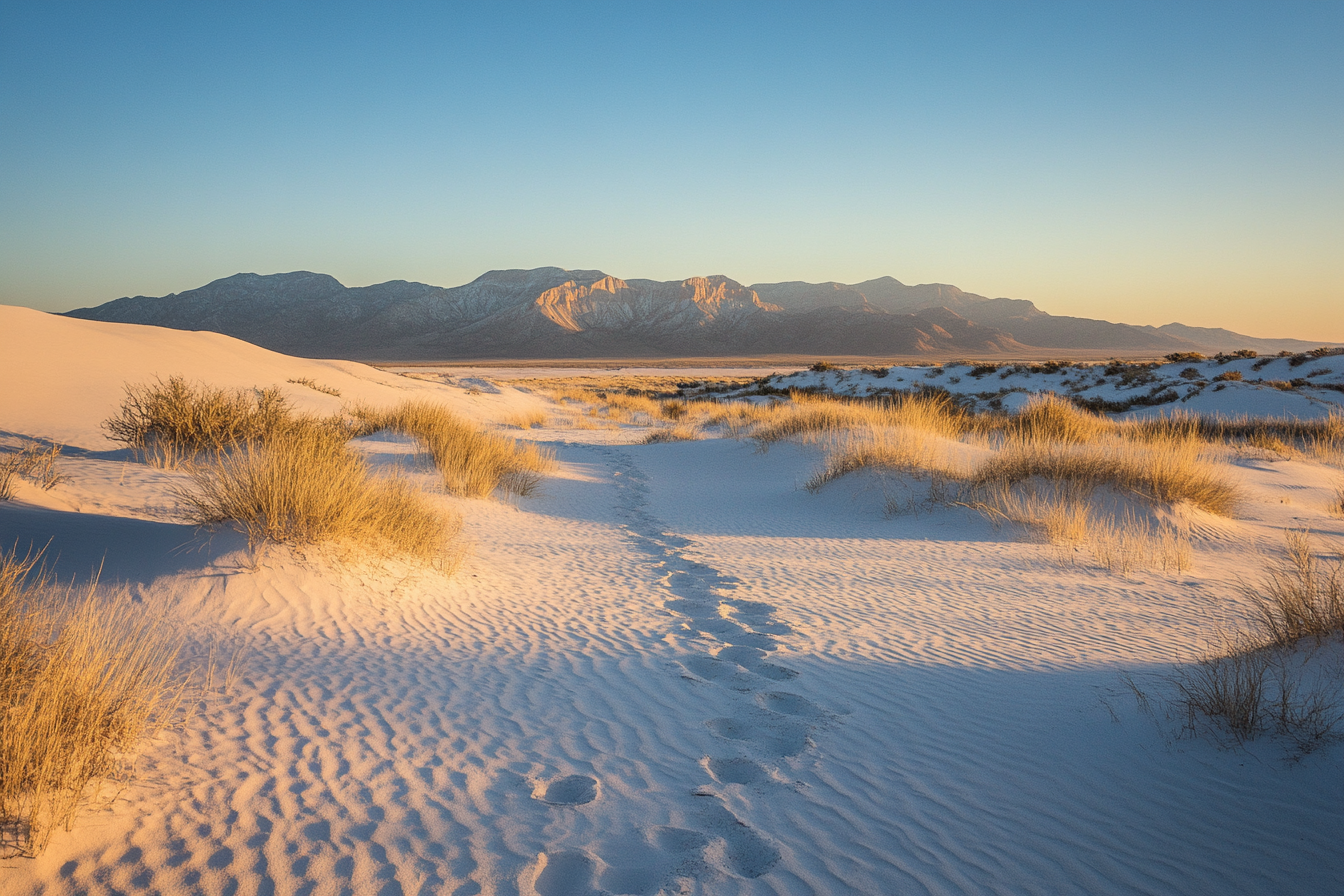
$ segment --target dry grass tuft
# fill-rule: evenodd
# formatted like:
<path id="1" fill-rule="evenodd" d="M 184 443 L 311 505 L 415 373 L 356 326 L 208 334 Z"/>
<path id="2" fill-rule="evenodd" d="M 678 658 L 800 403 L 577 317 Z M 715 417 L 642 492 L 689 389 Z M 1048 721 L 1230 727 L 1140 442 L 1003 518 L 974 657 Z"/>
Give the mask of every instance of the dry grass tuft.
<path id="1" fill-rule="evenodd" d="M 137 450 L 148 462 L 170 468 L 204 453 L 221 453 L 237 445 L 266 438 L 289 423 L 291 416 L 288 403 L 277 388 L 232 391 L 191 383 L 178 375 L 142 384 L 129 384 L 119 412 L 102 424 L 110 438 Z"/>
<path id="2" fill-rule="evenodd" d="M 548 421 L 548 416 L 544 411 L 535 410 L 516 414 L 502 421 L 502 425 L 522 430 L 544 427 Z"/>
<path id="3" fill-rule="evenodd" d="M 1193 663 L 1179 667 L 1174 681 L 1179 695 L 1178 702 L 1187 712 L 1187 726 L 1194 730 L 1196 718 L 1202 717 L 1217 720 L 1239 739 L 1250 739 L 1264 730 L 1268 707 L 1269 674 L 1271 659 L 1269 653 L 1242 635 L 1226 641 L 1220 649 L 1208 651 Z"/>
<path id="4" fill-rule="evenodd" d="M 970 483 L 973 488 L 1010 485 L 1035 478 L 1069 484 L 1089 492 L 1103 486 L 1132 493 L 1151 501 L 1173 504 L 1187 502 L 1215 514 L 1230 515 L 1241 501 L 1240 490 L 1219 467 L 1207 458 L 1200 444 L 1171 439 L 1155 440 L 1144 445 L 1126 442 L 1082 445 L 1036 441 L 1010 440 L 974 474 Z"/>
<path id="5" fill-rule="evenodd" d="M 913 425 L 861 428 L 837 435 L 821 466 L 804 485 L 807 490 L 815 492 L 830 482 L 862 469 L 901 473 L 917 478 L 962 479 L 966 474 L 964 466 L 957 463 L 949 451 L 947 442 L 926 430 Z"/>
<path id="6" fill-rule="evenodd" d="M 520 443 L 500 435 L 479 430 L 441 405 L 425 401 L 412 401 L 386 412 L 371 412 L 366 409 L 357 409 L 351 412 L 362 416 L 366 426 L 396 431 L 415 438 L 423 444 L 442 476 L 445 488 L 452 494 L 467 497 L 487 497 L 497 489 L 506 493 L 528 496 L 539 486 L 543 474 L 554 468 L 554 454 L 531 443 Z"/>
<path id="7" fill-rule="evenodd" d="M 1255 619 L 1268 644 L 1279 646 L 1291 645 L 1308 636 L 1317 638 L 1344 631 L 1344 558 L 1326 561 L 1312 551 L 1309 533 L 1305 531 L 1286 532 L 1287 556 L 1281 564 L 1269 570 L 1260 584 L 1242 586 L 1242 591 L 1254 607 Z"/>
<path id="8" fill-rule="evenodd" d="M 968 431 L 969 421 L 965 414 L 944 399 L 915 395 L 900 395 L 878 402 L 817 398 L 796 392 L 790 402 L 773 405 L 763 410 L 761 418 L 745 432 L 763 448 L 785 439 L 813 441 L 838 435 L 848 430 L 864 428 L 907 427 L 955 439 Z"/>
<path id="9" fill-rule="evenodd" d="M 19 476 L 28 478 L 44 490 L 49 490 L 59 483 L 63 478 L 56 468 L 56 463 L 64 447 L 58 443 L 44 444 L 30 440 L 21 446 L 18 451 L 0 455 L 0 500 L 9 500 L 13 498 L 15 484 Z"/>
<path id="10" fill-rule="evenodd" d="M 301 378 L 290 378 L 286 382 L 305 386 L 318 392 L 336 397 L 340 397 L 341 393 L 339 389 L 323 385 L 318 383 L 310 378 L 305 377 Z"/>
<path id="11" fill-rule="evenodd" d="M 177 670 L 177 648 L 159 619 L 137 612 L 125 592 L 111 599 L 91 586 L 80 594 L 59 590 L 36 568 L 37 557 L 19 558 L 13 551 L 0 556 L 0 849 L 11 855 L 36 855 L 42 851 L 57 828 L 69 830 L 80 808 L 96 796 L 99 782 L 125 775 L 128 756 L 142 738 L 154 733 L 175 716 L 188 682 Z"/>
<path id="12" fill-rule="evenodd" d="M 1048 392 L 1035 395 L 1007 420 L 1005 428 L 1010 434 L 1024 441 L 1052 441 L 1068 443 L 1087 443 L 1115 430 L 1117 425 L 1107 418 L 1079 407 L 1053 393 Z"/>
<path id="13" fill-rule="evenodd" d="M 643 444 L 650 444 L 680 441 L 690 441 L 699 440 L 702 434 L 696 426 L 687 424 L 677 423 L 669 425 L 661 426 L 651 430 L 643 439 Z"/>
<path id="14" fill-rule="evenodd" d="M 453 543 L 460 529 L 460 520 L 430 506 L 426 499 L 403 479 L 372 476 L 366 462 L 348 448 L 344 433 L 329 426 L 295 426 L 262 442 L 245 444 L 231 453 L 190 468 L 194 486 L 179 493 L 191 519 L 201 525 L 232 521 L 241 525 L 253 547 L 265 541 L 297 545 L 335 543 L 381 555 L 403 554 L 444 567 L 454 561 Z"/>

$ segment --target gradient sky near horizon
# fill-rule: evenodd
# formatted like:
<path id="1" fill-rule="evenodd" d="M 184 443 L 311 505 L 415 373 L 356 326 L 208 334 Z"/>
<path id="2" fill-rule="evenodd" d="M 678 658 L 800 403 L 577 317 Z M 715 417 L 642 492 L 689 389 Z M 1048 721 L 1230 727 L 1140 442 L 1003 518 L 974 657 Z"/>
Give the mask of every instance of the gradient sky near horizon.
<path id="1" fill-rule="evenodd" d="M 945 282 L 982 295 L 1032 299 L 1042 310 L 1134 323 L 1221 326 L 1258 336 L 1344 341 L 1344 2 L 884 3 L 24 3 L 0 0 L 0 302 L 61 311 L 129 295 L 179 292 L 237 272 L 325 271 L 351 286 L 403 278 L 452 287 L 493 268 L 598 268 L 619 277 L 669 279 L 720 272 L 744 283 L 794 280 L 855 282 L 888 274 L 906 283 Z"/>

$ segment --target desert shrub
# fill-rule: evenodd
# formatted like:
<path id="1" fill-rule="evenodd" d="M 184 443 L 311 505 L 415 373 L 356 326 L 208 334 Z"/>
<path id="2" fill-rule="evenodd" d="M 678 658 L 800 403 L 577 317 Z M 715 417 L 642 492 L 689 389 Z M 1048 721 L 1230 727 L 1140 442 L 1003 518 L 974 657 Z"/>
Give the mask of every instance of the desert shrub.
<path id="1" fill-rule="evenodd" d="M 1243 585 L 1242 591 L 1253 607 L 1256 621 L 1268 644 L 1280 646 L 1290 645 L 1308 636 L 1320 637 L 1344 630 L 1344 560 L 1325 561 L 1312 551 L 1309 534 L 1304 531 L 1291 531 L 1286 534 L 1287 556 L 1283 562 L 1269 570 L 1259 583 Z"/>
<path id="2" fill-rule="evenodd" d="M 227 390 L 189 382 L 179 375 L 147 383 L 126 385 L 125 397 L 117 414 L 105 421 L 102 426 L 110 438 L 137 450 L 146 460 L 165 466 L 173 466 L 204 453 L 220 453 L 236 445 L 265 438 L 288 425 L 291 418 L 290 407 L 278 389 Z"/>
<path id="3" fill-rule="evenodd" d="M 988 363 L 974 366 L 969 372 L 969 375 L 976 378 L 979 378 L 998 371 L 999 365 Z"/>
<path id="4" fill-rule="evenodd" d="M 452 543 L 461 527 L 459 519 L 432 507 L 423 495 L 402 478 L 372 476 L 366 461 L 349 449 L 344 433 L 330 427 L 297 426 L 261 442 L 252 442 L 190 469 L 192 485 L 179 493 L 191 519 L 201 525 L 235 521 L 247 535 L 252 547 L 264 541 L 303 546 L 331 543 L 378 555 L 403 554 L 433 563 L 444 563 L 452 557 Z"/>
<path id="5" fill-rule="evenodd" d="M 681 419 L 686 415 L 688 407 L 685 401 L 671 400 L 662 402 L 659 411 L 660 415 L 665 419 L 674 421 Z"/>
<path id="6" fill-rule="evenodd" d="M 869 366 L 860 368 L 862 372 L 875 378 L 886 378 L 890 373 L 890 368 L 882 366 Z"/>
<path id="7" fill-rule="evenodd" d="M 1243 380 L 1243 374 L 1239 371 L 1231 370 L 1233 371 L 1226 371 L 1217 375 L 1212 379 L 1216 382 L 1237 381 Z"/>
<path id="8" fill-rule="evenodd" d="M 383 426 L 414 438 L 423 444 L 441 475 L 445 489 L 453 494 L 468 497 L 486 497 L 496 490 L 524 496 L 531 494 L 540 483 L 543 474 L 554 468 L 554 454 L 529 443 L 523 443 L 492 433 L 481 431 L 443 406 L 425 401 L 411 401 L 385 413 L 381 419 Z"/>
<path id="9" fill-rule="evenodd" d="M 1170 363 L 1186 363 L 1206 360 L 1206 356 L 1201 353 L 1192 351 L 1178 352 L 1171 353 L 1165 356 L 1165 360 Z"/>
<path id="10" fill-rule="evenodd" d="M 125 591 L 109 597 L 92 585 L 78 593 L 58 588 L 36 568 L 37 557 L 0 554 L 0 827 L 4 832 L 0 848 L 12 855 L 40 854 L 57 828 L 70 829 L 79 809 L 96 796 L 99 782 L 124 776 L 136 744 L 174 718 L 187 683 L 177 667 L 177 647 L 161 620 L 136 608 Z"/>
<path id="11" fill-rule="evenodd" d="M 1281 391 L 1290 391 L 1294 388 L 1291 382 L 1280 380 L 1264 380 L 1263 384 Z"/>
<path id="12" fill-rule="evenodd" d="M 815 372 L 825 372 L 838 369 L 835 365 L 828 361 L 824 360 L 818 360 L 808 367 L 809 370 Z"/>

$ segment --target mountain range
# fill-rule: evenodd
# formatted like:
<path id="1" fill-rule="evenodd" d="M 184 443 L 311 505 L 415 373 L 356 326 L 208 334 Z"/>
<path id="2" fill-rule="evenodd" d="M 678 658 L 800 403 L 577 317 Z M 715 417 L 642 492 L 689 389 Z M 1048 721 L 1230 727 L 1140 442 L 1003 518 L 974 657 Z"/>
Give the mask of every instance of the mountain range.
<path id="1" fill-rule="evenodd" d="M 982 297 L 945 284 L 906 285 L 888 276 L 855 284 L 790 282 L 744 285 L 724 276 L 692 277 L 682 281 L 622 280 L 599 271 L 548 268 L 491 271 L 462 286 L 447 288 L 399 280 L 352 289 L 321 273 L 237 274 L 185 292 L 161 297 L 134 296 L 65 313 L 71 317 L 225 333 L 273 350 L 303 356 L 388 361 L 442 361 L 471 359 L 695 357 L 764 355 L 845 356 L 1028 356 L 1046 351 L 1158 355 L 1179 351 L 1300 351 L 1318 345 L 1300 340 L 1252 338 L 1225 330 L 1170 324 L 1158 328 L 1046 314 L 1028 300 Z"/>

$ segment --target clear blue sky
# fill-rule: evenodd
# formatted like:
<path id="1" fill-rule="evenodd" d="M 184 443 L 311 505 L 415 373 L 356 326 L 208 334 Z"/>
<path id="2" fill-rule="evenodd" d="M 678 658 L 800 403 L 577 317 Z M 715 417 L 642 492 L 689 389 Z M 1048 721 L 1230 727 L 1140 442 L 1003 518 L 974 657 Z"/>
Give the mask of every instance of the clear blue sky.
<path id="1" fill-rule="evenodd" d="M 239 271 L 322 270 L 353 286 L 400 278 L 454 286 L 493 268 L 553 265 L 663 280 L 719 272 L 746 283 L 797 279 L 855 281 L 888 274 L 908 283 L 944 281 L 981 294 L 1034 299 L 1044 310 L 1138 323 L 1225 326 L 1255 335 L 1344 341 L 1344 3 L 610 3 L 0 3 L 0 302 L 63 310 L 127 295 L 178 292 Z"/>

